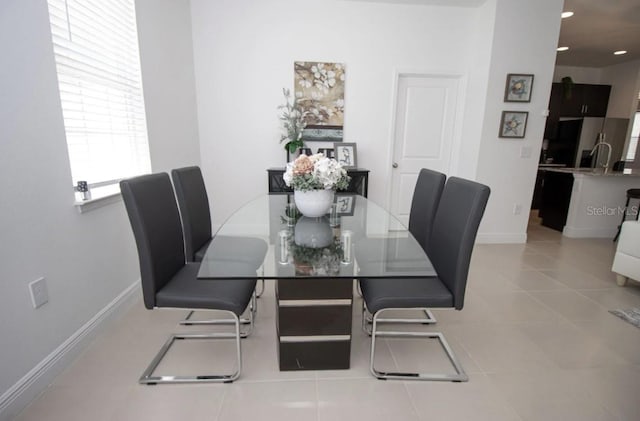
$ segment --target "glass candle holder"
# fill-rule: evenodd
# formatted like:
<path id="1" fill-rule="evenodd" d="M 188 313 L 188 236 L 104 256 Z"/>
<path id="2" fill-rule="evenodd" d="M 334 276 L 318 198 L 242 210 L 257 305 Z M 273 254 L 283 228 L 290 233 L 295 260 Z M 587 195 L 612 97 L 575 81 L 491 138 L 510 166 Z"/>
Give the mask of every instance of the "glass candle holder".
<path id="1" fill-rule="evenodd" d="M 329 222 L 331 227 L 336 227 L 340 226 L 340 217 L 337 210 L 337 203 L 336 205 L 335 203 L 331 205 L 330 212 Z"/>
<path id="2" fill-rule="evenodd" d="M 350 264 L 352 261 L 352 231 L 346 230 L 341 232 L 341 246 L 343 254 L 342 259 L 342 263 L 346 264 Z"/>
<path id="3" fill-rule="evenodd" d="M 279 236 L 279 248 L 280 252 L 279 261 L 281 264 L 285 264 L 288 262 L 289 248 L 289 237 L 290 233 L 286 230 L 282 230 L 278 232 Z"/>
<path id="4" fill-rule="evenodd" d="M 286 205 L 286 207 L 285 212 L 287 224 L 290 227 L 294 227 L 299 216 L 299 212 L 295 204 L 296 203 L 290 203 Z"/>

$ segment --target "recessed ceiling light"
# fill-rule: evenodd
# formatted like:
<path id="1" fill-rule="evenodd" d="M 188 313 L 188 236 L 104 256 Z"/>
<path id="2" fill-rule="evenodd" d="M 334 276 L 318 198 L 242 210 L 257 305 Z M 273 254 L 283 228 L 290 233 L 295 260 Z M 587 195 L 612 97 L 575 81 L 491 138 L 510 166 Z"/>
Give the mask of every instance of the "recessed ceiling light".
<path id="1" fill-rule="evenodd" d="M 618 50 L 620 51 L 616 51 L 612 54 L 617 55 L 622 55 L 627 53 L 627 51 L 625 50 Z"/>
<path id="2" fill-rule="evenodd" d="M 563 51 L 567 51 L 569 48 L 570 47 L 562 46 L 564 47 L 559 47 L 558 46 L 557 51 L 561 52 Z"/>
<path id="3" fill-rule="evenodd" d="M 566 18 L 570 17 L 574 15 L 574 12 L 570 11 L 565 11 L 567 12 L 562 12 L 561 15 L 562 18 Z"/>

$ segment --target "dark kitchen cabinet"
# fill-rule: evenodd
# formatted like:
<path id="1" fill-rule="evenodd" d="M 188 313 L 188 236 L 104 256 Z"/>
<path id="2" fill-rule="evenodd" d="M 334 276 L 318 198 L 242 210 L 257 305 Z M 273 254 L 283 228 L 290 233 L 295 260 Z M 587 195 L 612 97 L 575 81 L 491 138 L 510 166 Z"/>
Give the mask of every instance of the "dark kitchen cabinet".
<path id="1" fill-rule="evenodd" d="M 562 83 L 553 83 L 549 107 L 550 115 L 560 117 L 605 117 L 606 113 L 611 89 L 611 85 L 579 84 L 573 84 L 569 93 L 564 90 Z"/>
<path id="2" fill-rule="evenodd" d="M 539 215 L 542 220 L 542 225 L 551 228 L 555 230 L 562 231 L 566 223 L 574 179 L 573 174 L 550 171 L 545 171 L 543 178 L 543 188 L 541 194 L 539 205 Z"/>
<path id="3" fill-rule="evenodd" d="M 546 121 L 544 134 L 548 147 L 545 156 L 552 158 L 554 163 L 564 164 L 570 167 L 574 166 L 580 134 L 582 119 L 586 117 L 605 117 L 607 110 L 611 87 L 610 85 L 581 84 L 572 84 L 570 96 L 565 91 L 562 83 L 553 83 L 549 103 L 549 114 Z"/>
<path id="4" fill-rule="evenodd" d="M 583 96 L 584 105 L 585 107 L 583 115 L 587 117 L 605 117 L 607 112 L 608 103 L 611 90 L 611 85 L 584 85 Z"/>
<path id="5" fill-rule="evenodd" d="M 565 89 L 562 83 L 553 83 L 552 88 L 552 95 L 553 103 L 550 102 L 550 114 L 560 117 L 581 117 L 584 109 L 583 98 L 583 84 L 573 84 L 569 91 L 565 92 Z"/>
<path id="6" fill-rule="evenodd" d="M 544 185 L 544 180 L 545 170 L 539 169 L 537 174 L 532 201 L 531 209 L 536 210 L 540 209 L 542 201 L 542 193 Z"/>

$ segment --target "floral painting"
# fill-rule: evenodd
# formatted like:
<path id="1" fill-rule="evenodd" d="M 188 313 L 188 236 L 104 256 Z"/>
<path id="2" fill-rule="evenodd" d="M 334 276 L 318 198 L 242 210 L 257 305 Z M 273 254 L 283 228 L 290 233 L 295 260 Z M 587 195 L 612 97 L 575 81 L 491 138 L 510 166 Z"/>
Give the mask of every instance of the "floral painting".
<path id="1" fill-rule="evenodd" d="M 528 112 L 512 111 L 503 111 L 500 126 L 499 137 L 506 138 L 524 138 L 526 130 Z"/>
<path id="2" fill-rule="evenodd" d="M 534 76 L 533 74 L 508 74 L 506 83 L 504 101 L 507 102 L 530 102 Z"/>
<path id="3" fill-rule="evenodd" d="M 344 94 L 345 68 L 344 64 L 338 63 L 306 62 L 294 62 L 295 86 L 295 96 L 302 109 L 305 113 L 306 127 L 303 133 L 303 140 L 341 141 L 344 117 Z"/>

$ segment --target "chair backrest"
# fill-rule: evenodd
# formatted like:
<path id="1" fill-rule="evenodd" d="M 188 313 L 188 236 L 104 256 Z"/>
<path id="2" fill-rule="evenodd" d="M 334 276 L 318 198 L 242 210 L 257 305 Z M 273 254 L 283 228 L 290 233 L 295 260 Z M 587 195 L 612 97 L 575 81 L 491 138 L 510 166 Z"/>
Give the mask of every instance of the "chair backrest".
<path id="1" fill-rule="evenodd" d="M 417 240 L 428 255 L 428 240 L 431 234 L 433 222 L 443 190 L 445 185 L 446 175 L 438 172 L 427 169 L 421 169 L 416 184 L 413 195 L 409 219 L 409 230 Z"/>
<path id="2" fill-rule="evenodd" d="M 459 310 L 463 308 L 468 272 L 473 248 L 478 228 L 484 212 L 490 193 L 490 187 L 479 183 L 451 176 L 447 181 L 435 217 L 432 232 L 429 241 L 429 257 L 443 283 L 448 287 L 454 298 L 454 307 Z"/>
<path id="3" fill-rule="evenodd" d="M 172 170 L 172 177 L 175 189 L 183 225 L 186 256 L 187 261 L 191 262 L 195 261 L 195 253 L 209 241 L 212 236 L 211 217 L 208 197 L 202 174 L 200 168 L 196 166 L 191 166 Z"/>
<path id="4" fill-rule="evenodd" d="M 155 307 L 156 302 L 155 295 L 185 264 L 182 228 L 173 190 L 168 174 L 164 173 L 158 173 L 124 180 L 120 182 L 121 192 L 133 231 L 138 251 L 144 302 L 146 307 L 150 309 Z"/>

